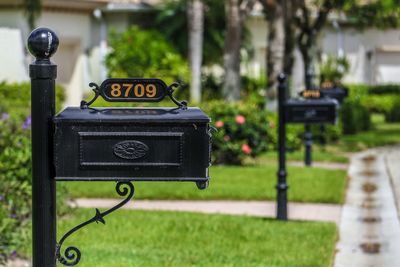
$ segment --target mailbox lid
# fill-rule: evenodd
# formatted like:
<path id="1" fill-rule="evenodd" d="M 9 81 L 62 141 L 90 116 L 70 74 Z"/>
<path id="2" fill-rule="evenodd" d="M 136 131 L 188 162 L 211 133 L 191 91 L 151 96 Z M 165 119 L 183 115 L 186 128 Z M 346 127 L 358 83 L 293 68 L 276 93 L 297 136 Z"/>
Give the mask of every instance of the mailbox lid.
<path id="1" fill-rule="evenodd" d="M 140 123 L 183 123 L 187 122 L 204 123 L 209 123 L 210 119 L 200 108 L 189 108 L 185 109 L 175 108 L 110 108 L 90 108 L 82 109 L 78 107 L 68 107 L 54 117 L 54 123 L 72 122 L 89 123 L 93 122 L 96 123 L 100 122 L 113 123 L 129 122 Z"/>

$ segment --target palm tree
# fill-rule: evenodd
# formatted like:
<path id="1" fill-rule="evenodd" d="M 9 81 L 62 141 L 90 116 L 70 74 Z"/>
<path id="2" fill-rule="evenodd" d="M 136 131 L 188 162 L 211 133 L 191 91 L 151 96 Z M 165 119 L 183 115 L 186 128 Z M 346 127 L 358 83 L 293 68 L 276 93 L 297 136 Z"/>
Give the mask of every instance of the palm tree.
<path id="1" fill-rule="evenodd" d="M 241 83 L 240 74 L 240 50 L 242 46 L 243 27 L 244 21 L 256 2 L 256 0 L 225 0 L 226 26 L 226 31 L 224 51 L 224 68 L 225 72 L 223 88 L 223 95 L 226 100 L 231 101 L 235 101 L 240 99 L 240 87 Z"/>
<path id="2" fill-rule="evenodd" d="M 191 78 L 190 97 L 192 101 L 199 102 L 201 101 L 201 70 L 203 54 L 203 43 L 204 21 L 204 6 L 202 0 L 190 0 L 188 4 L 187 12 L 188 28 L 189 57 L 189 61 L 191 72 Z"/>

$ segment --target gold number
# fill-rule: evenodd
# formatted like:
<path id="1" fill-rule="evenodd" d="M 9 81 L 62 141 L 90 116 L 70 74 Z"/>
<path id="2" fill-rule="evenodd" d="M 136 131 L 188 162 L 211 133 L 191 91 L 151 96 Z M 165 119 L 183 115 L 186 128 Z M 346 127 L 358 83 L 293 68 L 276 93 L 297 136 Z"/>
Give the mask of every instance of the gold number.
<path id="1" fill-rule="evenodd" d="M 133 84 L 123 84 L 123 86 L 125 86 L 127 88 L 124 95 L 125 97 L 129 97 L 129 94 L 133 86 Z"/>
<path id="2" fill-rule="evenodd" d="M 112 84 L 111 87 L 112 91 L 111 89 L 111 95 L 114 97 L 120 97 L 121 95 L 121 85 L 119 84 Z"/>
<path id="3" fill-rule="evenodd" d="M 146 87 L 146 96 L 149 97 L 154 97 L 156 94 L 156 86 L 153 84 L 148 84 Z"/>
<path id="4" fill-rule="evenodd" d="M 123 95 L 128 99 L 133 87 L 134 95 L 133 97 L 137 97 L 139 98 L 144 96 L 147 97 L 152 98 L 156 96 L 157 92 L 157 88 L 155 84 L 147 84 L 146 86 L 142 84 L 136 84 L 136 85 L 128 83 L 123 83 L 122 85 L 117 83 L 115 83 L 111 85 L 111 96 L 114 97 L 120 97 Z M 125 89 L 125 91 L 124 92 L 120 89 Z"/>
<path id="5" fill-rule="evenodd" d="M 145 92 L 145 89 L 143 85 L 141 84 L 136 84 L 134 88 L 134 93 L 136 97 L 140 97 L 144 96 Z"/>

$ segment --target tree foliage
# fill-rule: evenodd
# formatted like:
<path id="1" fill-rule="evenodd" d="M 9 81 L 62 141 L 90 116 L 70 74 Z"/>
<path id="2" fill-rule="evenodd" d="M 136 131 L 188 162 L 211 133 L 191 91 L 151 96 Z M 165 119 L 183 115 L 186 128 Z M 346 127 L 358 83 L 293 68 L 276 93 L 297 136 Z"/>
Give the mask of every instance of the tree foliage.
<path id="1" fill-rule="evenodd" d="M 321 65 L 320 68 L 321 79 L 321 83 L 327 82 L 335 84 L 341 84 L 342 79 L 346 75 L 349 70 L 350 66 L 350 64 L 346 57 L 336 57 L 330 56 L 323 60 Z"/>
<path id="2" fill-rule="evenodd" d="M 381 29 L 394 28 L 398 28 L 400 25 L 400 0 L 382 0 L 369 2 L 365 4 L 359 3 L 355 1 L 347 1 L 347 2 L 344 8 L 345 13 L 350 23 L 358 28 L 363 29 L 369 27 L 376 27 Z"/>
<path id="3" fill-rule="evenodd" d="M 318 38 L 318 36 L 327 22 L 329 13 L 334 10 L 338 10 L 342 9 L 346 1 L 344 0 L 317 0 L 309 2 L 303 0 L 299 1 L 297 16 L 294 21 L 297 28 L 297 44 L 301 53 L 304 65 L 304 71 L 306 86 L 311 88 L 313 85 L 311 80 L 313 75 L 312 65 L 316 55 L 316 48 L 315 48 Z M 316 15 L 312 14 L 316 13 Z"/>
<path id="4" fill-rule="evenodd" d="M 160 13 L 156 19 L 155 28 L 159 30 L 164 36 L 177 50 L 182 56 L 186 57 L 188 54 L 188 27 L 187 16 L 188 0 L 167 0 L 160 8 Z M 203 0 L 205 8 L 204 17 L 204 51 L 208 52 L 203 54 L 203 62 L 206 64 L 221 63 L 224 43 L 225 18 L 223 15 L 224 5 L 224 1 L 207 0 Z"/>
<path id="5" fill-rule="evenodd" d="M 25 13 L 27 17 L 27 21 L 29 26 L 31 29 L 35 28 L 35 23 L 37 19 L 40 15 L 41 14 L 42 2 L 41 0 L 24 0 L 23 5 L 24 5 Z"/>
<path id="6" fill-rule="evenodd" d="M 112 32 L 109 38 L 109 44 L 112 49 L 106 58 L 106 64 L 111 77 L 158 77 L 169 83 L 176 81 L 183 81 L 187 82 L 189 75 L 188 64 L 163 37 L 161 34 L 155 31 L 146 31 L 134 26 L 122 33 Z"/>

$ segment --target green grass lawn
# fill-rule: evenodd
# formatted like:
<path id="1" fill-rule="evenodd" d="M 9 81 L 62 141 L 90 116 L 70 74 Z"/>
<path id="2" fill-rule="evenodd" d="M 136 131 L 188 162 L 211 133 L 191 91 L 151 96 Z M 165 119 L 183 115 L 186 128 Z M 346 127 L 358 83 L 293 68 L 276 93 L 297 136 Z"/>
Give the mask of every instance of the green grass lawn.
<path id="1" fill-rule="evenodd" d="M 336 150 L 330 148 L 332 147 L 322 147 L 318 145 L 313 145 L 312 150 L 312 160 L 315 162 L 326 162 L 345 163 L 349 163 L 349 158 L 340 153 Z M 299 151 L 286 152 L 286 157 L 288 161 L 304 161 L 304 150 Z M 260 157 L 255 160 L 256 162 L 271 161 L 277 161 L 277 151 L 270 151 L 260 156 Z"/>
<path id="2" fill-rule="evenodd" d="M 276 192 L 275 187 L 277 180 L 277 168 L 275 164 L 270 163 L 262 166 L 215 166 L 211 167 L 210 172 L 211 179 L 209 188 L 205 190 L 198 190 L 194 183 L 172 182 L 135 182 L 135 199 L 201 199 L 205 200 L 218 199 L 249 200 L 270 200 L 275 199 Z M 288 193 L 290 201 L 305 202 L 342 203 L 346 182 L 346 172 L 341 170 L 328 170 L 316 168 L 294 167 L 288 167 L 288 179 L 289 189 Z M 62 182 L 69 190 L 72 197 L 109 198 L 118 197 L 115 191 L 113 182 Z"/>
<path id="3" fill-rule="evenodd" d="M 372 117 L 374 128 L 370 131 L 358 133 L 354 135 L 342 135 L 339 145 L 342 149 L 346 151 L 358 151 L 369 148 L 388 145 L 396 144 L 400 144 L 400 123 L 385 123 L 383 115 L 375 114 Z"/>
<path id="4" fill-rule="evenodd" d="M 158 212 L 130 211 L 121 210 L 105 218 L 107 225 L 95 224 L 86 227 L 72 235 L 65 244 L 64 249 L 69 245 L 77 246 L 82 252 L 81 261 L 78 266 L 85 267 L 123 267 L 144 266 L 148 267 L 173 266 L 241 266 L 306 267 L 331 267 L 335 243 L 337 237 L 336 226 L 331 223 L 298 222 L 294 221 L 282 222 L 251 217 L 219 215 L 209 215 L 190 213 Z M 80 209 L 73 209 L 71 218 L 59 220 L 58 234 L 60 239 L 61 234 L 94 215 L 94 210 Z"/>

